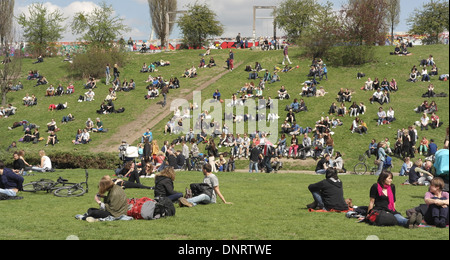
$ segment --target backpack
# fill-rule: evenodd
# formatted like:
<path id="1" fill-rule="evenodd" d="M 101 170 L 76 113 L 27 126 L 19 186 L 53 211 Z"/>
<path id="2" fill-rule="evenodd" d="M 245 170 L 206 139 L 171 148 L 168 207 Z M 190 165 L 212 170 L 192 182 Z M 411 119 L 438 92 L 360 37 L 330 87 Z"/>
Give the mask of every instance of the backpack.
<path id="1" fill-rule="evenodd" d="M 398 224 L 398 223 L 394 215 L 394 214 L 391 213 L 387 211 L 381 210 L 372 210 L 366 217 L 366 222 L 367 222 L 372 225 L 379 226 L 394 226 Z"/>
<path id="2" fill-rule="evenodd" d="M 155 219 L 154 217 L 154 213 L 156 205 L 156 201 L 147 197 L 142 197 L 144 198 L 139 198 L 137 199 L 133 198 L 128 200 L 128 208 L 127 215 L 132 217 L 135 219 L 141 219 L 150 220 Z"/>
<path id="3" fill-rule="evenodd" d="M 154 209 L 154 219 L 158 219 L 163 217 L 174 216 L 176 211 L 173 203 L 172 200 L 167 197 L 160 197 L 157 202 Z"/>
<path id="4" fill-rule="evenodd" d="M 209 184 L 203 183 L 192 183 L 194 184 L 190 184 L 190 187 L 192 192 L 192 196 L 195 196 L 193 197 L 203 194 L 209 195 L 207 196 L 212 197 L 213 193 L 213 188 L 208 185 Z"/>

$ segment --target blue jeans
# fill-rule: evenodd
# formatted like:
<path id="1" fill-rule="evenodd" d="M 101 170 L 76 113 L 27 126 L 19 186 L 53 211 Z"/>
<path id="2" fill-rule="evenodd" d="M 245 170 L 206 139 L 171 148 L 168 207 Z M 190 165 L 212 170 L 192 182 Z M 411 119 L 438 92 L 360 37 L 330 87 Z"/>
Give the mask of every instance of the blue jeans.
<path id="1" fill-rule="evenodd" d="M 203 204 L 207 204 L 211 203 L 211 199 L 208 195 L 204 194 L 199 195 L 188 199 L 186 200 L 194 205 L 192 206 L 195 206 L 200 203 Z"/>
<path id="2" fill-rule="evenodd" d="M 315 202 L 316 202 L 317 206 L 318 207 L 322 209 L 325 209 L 324 204 L 322 200 L 322 198 L 320 194 L 320 192 L 311 192 Z"/>
<path id="3" fill-rule="evenodd" d="M 399 226 L 403 226 L 406 227 L 408 223 L 408 219 L 404 217 L 400 214 L 395 214 L 394 216 L 397 220 Z"/>
<path id="4" fill-rule="evenodd" d="M 258 162 L 254 162 L 250 160 L 249 169 L 250 174 L 254 168 L 255 170 L 255 172 L 258 173 Z"/>
<path id="5" fill-rule="evenodd" d="M 399 173 L 400 176 L 405 176 L 408 171 L 407 170 L 407 166 L 405 162 L 402 166 L 402 167 Z"/>
<path id="6" fill-rule="evenodd" d="M 16 192 L 12 191 L 14 190 L 8 189 L 0 189 L 0 193 L 4 194 L 11 197 L 15 197 L 17 195 Z"/>
<path id="7" fill-rule="evenodd" d="M 378 169 L 375 174 L 375 175 L 379 176 L 377 175 L 380 175 L 383 169 L 384 163 L 385 162 L 381 161 L 380 162 L 378 166 Z"/>
<path id="8" fill-rule="evenodd" d="M 321 170 L 317 170 L 316 173 L 317 174 L 325 174 L 326 173 L 326 169 L 319 169 Z"/>
<path id="9" fill-rule="evenodd" d="M 31 169 L 32 171 L 39 172 L 45 172 L 49 169 L 45 168 L 42 168 L 35 166 L 34 165 Z"/>
<path id="10" fill-rule="evenodd" d="M 172 195 L 167 196 L 167 198 L 171 199 L 174 203 L 176 201 L 181 197 L 183 197 L 183 194 L 181 193 L 177 193 Z"/>

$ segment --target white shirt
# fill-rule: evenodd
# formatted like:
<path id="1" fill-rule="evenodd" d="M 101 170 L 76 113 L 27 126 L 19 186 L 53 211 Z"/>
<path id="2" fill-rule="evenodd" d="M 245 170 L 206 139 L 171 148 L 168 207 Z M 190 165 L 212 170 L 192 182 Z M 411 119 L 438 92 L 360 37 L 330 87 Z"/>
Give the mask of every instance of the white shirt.
<path id="1" fill-rule="evenodd" d="M 388 118 L 394 118 L 394 110 L 390 111 L 392 110 L 388 110 L 387 113 L 386 112 Z"/>
<path id="2" fill-rule="evenodd" d="M 43 168 L 46 169 L 52 169 L 52 164 L 50 158 L 48 156 L 44 156 L 42 157 L 44 160 Z"/>

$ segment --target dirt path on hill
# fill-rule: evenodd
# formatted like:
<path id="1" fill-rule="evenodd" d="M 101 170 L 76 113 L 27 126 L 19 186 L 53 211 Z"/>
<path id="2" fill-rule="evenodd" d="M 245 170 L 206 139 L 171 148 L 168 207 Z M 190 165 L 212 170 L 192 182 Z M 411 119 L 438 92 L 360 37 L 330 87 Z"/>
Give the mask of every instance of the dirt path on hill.
<path id="1" fill-rule="evenodd" d="M 153 100 L 151 105 L 144 111 L 140 114 L 136 120 L 129 122 L 125 125 L 121 126 L 113 135 L 102 143 L 90 149 L 93 152 L 118 152 L 118 148 L 122 140 L 124 140 L 131 143 L 140 138 L 147 127 L 148 128 L 153 129 L 159 122 L 163 120 L 171 114 L 170 107 L 170 103 L 174 100 L 180 98 L 188 100 L 193 100 L 193 91 L 200 91 L 206 88 L 220 79 L 230 72 L 227 70 L 212 78 L 195 89 L 191 90 L 187 93 L 186 90 L 180 89 L 177 91 L 172 90 L 170 94 L 167 97 L 167 105 L 164 107 L 159 103 L 162 102 L 162 95 L 157 99 Z M 237 69 L 243 62 L 236 64 L 234 69 Z"/>

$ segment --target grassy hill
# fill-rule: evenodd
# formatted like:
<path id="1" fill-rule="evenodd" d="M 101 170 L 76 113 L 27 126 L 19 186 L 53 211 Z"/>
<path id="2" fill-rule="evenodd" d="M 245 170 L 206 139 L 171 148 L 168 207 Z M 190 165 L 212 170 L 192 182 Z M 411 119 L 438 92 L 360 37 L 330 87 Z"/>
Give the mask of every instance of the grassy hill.
<path id="1" fill-rule="evenodd" d="M 122 114 L 98 115 L 96 111 L 109 90 L 101 81 L 95 91 L 95 101 L 78 103 L 77 99 L 84 91 L 83 84 L 87 81 L 74 79 L 65 62 L 59 57 L 46 59 L 44 63 L 32 64 L 32 60 L 24 59 L 21 79 L 25 90 L 8 93 L 8 102 L 19 108 L 17 114 L 9 118 L 1 118 L 0 145 L 3 151 L 13 141 L 19 140 L 23 135 L 20 127 L 11 131 L 6 128 L 16 121 L 26 120 L 41 126 L 41 135 L 46 139 L 46 125 L 53 117 L 58 123 L 63 116 L 72 113 L 77 120 L 64 125 L 58 124 L 60 143 L 52 147 L 44 147 L 45 141 L 38 144 L 18 144 L 20 149 L 25 149 L 28 154 L 35 154 L 39 149 L 44 149 L 49 153 L 70 152 L 83 153 L 98 152 L 97 147 L 118 147 L 122 139 L 114 135 L 125 130 L 134 133 L 143 133 L 148 125 L 136 124 L 143 112 L 147 110 L 149 118 L 157 114 L 168 113 L 168 107 L 163 108 L 155 104 L 163 99 L 145 100 L 147 73 L 139 73 L 142 64 L 161 60 L 170 60 L 171 66 L 159 67 L 157 72 L 150 75 L 160 75 L 167 79 L 178 76 L 182 85 L 180 89 L 170 91 L 169 102 L 176 98 L 183 98 L 206 83 L 208 86 L 202 92 L 202 101 L 210 98 L 215 89 L 220 89 L 223 99 L 228 99 L 248 81 L 248 73 L 244 71 L 246 65 L 254 66 L 255 62 L 260 62 L 264 68 L 273 71 L 273 66 L 281 66 L 282 51 L 269 51 L 235 50 L 235 64 L 241 65 L 232 72 L 227 73 L 214 82 L 207 82 L 225 71 L 225 62 L 229 50 L 213 50 L 212 55 L 219 66 L 211 69 L 198 69 L 199 76 L 193 80 L 180 77 L 186 68 L 199 65 L 201 51 L 187 51 L 153 54 L 130 54 L 129 61 L 121 70 L 121 79 L 134 79 L 137 86 L 135 91 L 118 93 L 118 98 L 115 104 L 116 108 L 124 107 L 126 111 Z M 349 130 L 353 118 L 346 116 L 342 118 L 344 125 L 334 129 L 335 150 L 342 153 L 347 169 L 351 169 L 360 154 L 366 150 L 371 139 L 381 140 L 387 137 L 394 143 L 397 130 L 411 125 L 421 117 L 412 110 L 424 100 L 421 96 L 426 90 L 429 83 L 422 82 L 412 83 L 407 82 L 411 67 L 432 54 L 441 74 L 448 73 L 449 49 L 446 45 L 418 46 L 411 48 L 413 55 L 400 57 L 388 55 L 392 47 L 376 47 L 376 62 L 356 67 L 334 67 L 328 63 L 328 80 L 319 83 L 329 93 L 322 97 L 314 97 L 304 98 L 309 111 L 295 115 L 300 126 L 314 128 L 315 122 L 326 115 L 340 88 L 350 88 L 353 92 L 353 101 L 366 103 L 367 113 L 360 117 L 368 123 L 368 135 L 351 134 Z M 300 95 L 302 83 L 306 80 L 311 61 L 303 56 L 302 48 L 294 47 L 290 49 L 291 60 L 300 68 L 288 73 L 281 73 L 281 82 L 266 85 L 264 96 L 274 98 L 280 86 L 284 85 L 291 95 L 291 99 L 279 101 L 280 126 L 286 113 L 283 108 Z M 383 105 L 386 111 L 390 105 L 395 109 L 397 121 L 390 125 L 377 126 L 376 121 L 379 104 L 369 104 L 369 99 L 372 93 L 360 90 L 367 77 L 383 79 L 396 79 L 399 85 L 399 91 L 391 94 L 392 103 Z M 75 93 L 69 96 L 55 97 L 44 97 L 46 86 L 33 87 L 36 81 L 26 81 L 28 70 L 39 70 L 55 87 L 61 83 L 65 88 L 70 81 L 75 83 Z M 71 145 L 77 130 L 84 127 L 84 122 L 89 118 L 94 119 L 99 116 L 110 132 L 101 134 L 91 133 L 92 142 L 87 145 Z M 449 97 L 429 99 L 437 102 L 439 110 L 438 114 L 444 123 L 440 129 L 424 131 L 418 130 L 420 139 L 424 135 L 429 139 L 434 138 L 440 148 L 445 136 L 445 129 L 448 125 Z M 174 140 L 175 136 L 164 135 L 163 129 L 170 116 L 152 124 L 153 137 L 161 144 L 165 140 Z M 26 93 L 38 96 L 39 104 L 34 107 L 23 107 L 22 100 Z M 448 93 L 448 82 L 438 81 L 437 77 L 433 77 L 431 81 L 436 91 Z M 48 111 L 48 105 L 68 102 L 68 109 L 60 111 Z M 366 78 L 356 79 L 356 72 L 366 73 Z M 237 167 L 246 168 L 248 163 L 241 161 Z M 313 169 L 316 164 L 312 163 L 305 169 Z M 401 162 L 396 159 L 393 164 L 399 166 Z M 136 144 L 138 139 L 126 141 Z"/>
<path id="2" fill-rule="evenodd" d="M 309 213 L 305 205 L 313 201 L 307 185 L 323 180 L 323 175 L 293 174 L 244 174 L 239 172 L 218 174 L 221 192 L 233 205 L 218 204 L 191 208 L 177 208 L 175 217 L 152 221 L 120 221 L 104 223 L 89 223 L 75 220 L 74 216 L 96 206 L 93 199 L 99 179 L 106 174 L 113 175 L 112 170 L 90 170 L 89 193 L 79 198 L 58 198 L 50 194 L 42 193 L 31 194 L 21 193 L 23 200 L 0 202 L 3 211 L 1 237 L 8 240 L 23 239 L 51 239 L 62 240 L 72 235 L 84 240 L 96 239 L 133 240 L 312 240 L 320 239 L 335 240 L 364 240 L 374 235 L 383 240 L 448 240 L 448 229 L 422 228 L 411 230 L 400 227 L 376 227 L 360 223 L 336 213 Z M 100 83 L 93 102 L 78 103 L 77 98 L 83 92 L 82 87 L 86 80 L 74 80 L 61 58 L 47 58 L 44 63 L 32 65 L 32 60 L 24 60 L 22 78 L 26 89 L 8 94 L 9 102 L 19 108 L 15 116 L 0 119 L 0 157 L 12 157 L 2 151 L 14 140 L 18 140 L 24 133 L 18 128 L 11 131 L 7 129 L 13 122 L 26 119 L 44 128 L 53 117 L 58 121 L 69 112 L 76 116 L 76 120 L 65 125 L 57 124 L 62 129 L 58 134 L 62 142 L 53 147 L 45 147 L 44 143 L 34 144 L 19 144 L 19 148 L 27 151 L 27 158 L 36 156 L 38 150 L 44 149 L 51 154 L 69 152 L 94 157 L 98 147 L 118 147 L 122 139 L 113 140 L 115 135 L 140 120 L 142 112 L 151 109 L 147 113 L 149 118 L 166 113 L 169 107 L 153 106 L 162 99 L 144 101 L 147 74 L 138 73 L 144 62 L 148 63 L 162 59 L 171 61 L 171 66 L 160 68 L 154 75 L 161 75 L 165 78 L 181 75 L 185 68 L 198 64 L 202 51 L 176 51 L 178 52 L 147 55 L 131 54 L 129 63 L 121 68 L 122 76 L 137 81 L 137 90 L 127 93 L 120 93 L 115 107 L 126 107 L 125 113 L 99 116 L 110 132 L 102 134 L 92 134 L 93 141 L 89 144 L 74 146 L 71 142 L 78 128 L 83 128 L 87 118 L 97 118 L 96 112 L 107 93 L 107 87 Z M 405 57 L 390 56 L 391 47 L 376 47 L 377 61 L 360 67 L 335 67 L 328 65 L 328 80 L 320 83 L 328 93 L 325 97 L 305 99 L 309 111 L 298 114 L 297 119 L 302 127 L 311 126 L 322 116 L 326 115 L 329 107 L 341 87 L 353 89 L 354 101 L 366 103 L 368 111 L 362 118 L 368 123 L 369 135 L 351 134 L 349 130 L 353 118 L 343 117 L 344 125 L 335 129 L 334 139 L 337 151 L 342 151 L 348 170 L 357 160 L 358 156 L 364 152 L 372 138 L 380 139 L 387 137 L 394 139 L 397 129 L 409 126 L 421 116 L 412 110 L 423 101 L 422 95 L 426 90 L 428 83 L 406 83 L 411 67 L 419 64 L 419 60 L 433 54 L 441 73 L 449 73 L 449 46 L 437 45 L 433 46 L 418 46 L 411 49 L 414 55 Z M 224 74 L 202 92 L 203 99 L 211 97 L 214 90 L 219 88 L 224 98 L 228 98 L 247 81 L 248 73 L 244 71 L 246 65 L 254 66 L 256 60 L 269 70 L 283 61 L 281 51 L 266 52 L 245 50 L 235 50 L 236 63 L 241 64 L 235 71 Z M 368 102 L 371 93 L 360 90 L 366 79 L 356 79 L 356 73 L 361 71 L 371 78 L 396 78 L 399 83 L 399 91 L 392 94 L 392 104 L 396 112 L 397 121 L 390 125 L 376 126 L 376 113 L 379 106 Z M 307 78 L 310 60 L 303 58 L 301 48 L 290 48 L 290 59 L 301 68 L 281 75 L 282 81 L 268 86 L 263 95 L 274 97 L 282 83 L 294 97 L 300 93 L 301 85 Z M 183 97 L 223 73 L 228 50 L 213 50 L 212 54 L 219 66 L 212 69 L 201 69 L 197 78 L 191 79 L 180 78 L 181 88 L 170 92 L 169 98 Z M 376 180 L 375 176 L 342 175 L 345 198 L 352 198 L 355 205 L 367 206 L 369 202 L 369 188 Z M 394 182 L 397 188 L 396 208 L 401 213 L 422 203 L 427 187 L 421 186 L 401 185 L 405 178 L 394 177 Z M 66 86 L 69 81 L 74 81 L 76 89 L 72 96 L 45 98 L 45 86 L 33 87 L 34 81 L 25 81 L 27 70 L 38 69 L 53 84 Z M 419 132 L 419 137 L 434 138 L 441 148 L 449 118 L 449 98 L 435 98 L 439 108 L 439 114 L 445 125 L 439 129 Z M 25 177 L 25 183 L 43 178 L 54 179 L 60 176 L 74 182 L 84 181 L 83 170 L 59 170 L 55 173 L 45 173 Z M 191 183 L 202 181 L 202 174 L 198 172 L 177 172 L 174 189 L 181 192 Z M 161 144 L 165 140 L 172 140 L 176 136 L 164 135 L 163 128 L 170 116 L 151 124 L 154 138 Z M 25 93 L 36 94 L 40 100 L 37 107 L 23 107 L 20 102 Z M 126 189 L 127 198 L 153 197 L 153 191 L 133 189 Z M 55 112 L 46 111 L 50 103 L 63 103 L 67 101 L 70 107 L 66 110 Z M 448 93 L 449 84 L 432 78 L 436 91 Z M 299 168 L 291 158 L 287 169 L 314 169 L 314 161 Z M 293 99 L 280 102 L 279 114 L 285 116 L 283 109 Z M 150 186 L 154 184 L 154 179 L 143 179 L 142 184 Z M 146 125 L 141 125 L 138 130 L 129 128 L 130 132 L 144 132 Z M 237 166 L 243 169 L 248 167 L 247 161 L 241 160 Z M 396 158 L 394 172 L 399 170 L 400 161 Z M 139 140 L 126 140 L 135 145 Z"/>

